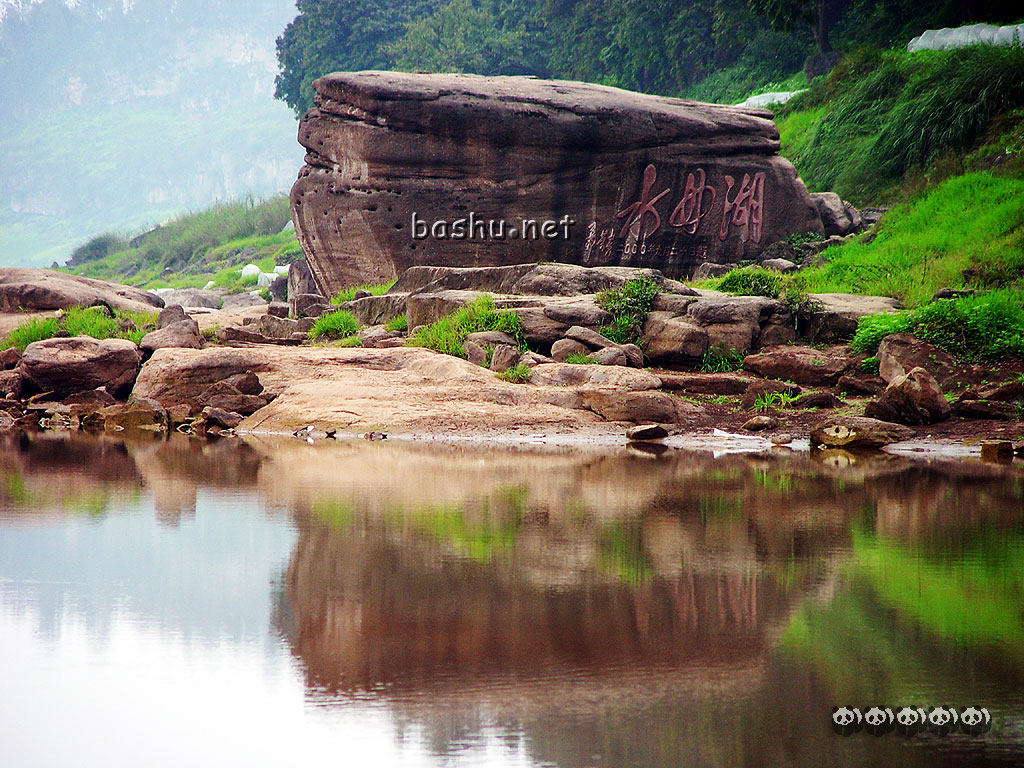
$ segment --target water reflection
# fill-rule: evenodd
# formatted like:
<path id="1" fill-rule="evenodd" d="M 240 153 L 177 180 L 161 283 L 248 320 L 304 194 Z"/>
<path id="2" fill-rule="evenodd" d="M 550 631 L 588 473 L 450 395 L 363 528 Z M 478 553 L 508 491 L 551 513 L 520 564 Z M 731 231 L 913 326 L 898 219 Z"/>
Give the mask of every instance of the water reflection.
<path id="1" fill-rule="evenodd" d="M 869 460 L 778 453 L 717 458 L 701 453 L 513 449 L 362 442 L 333 444 L 160 441 L 125 442 L 50 436 L 8 438 L 0 451 L 0 633 L 24 646 L 15 685 L 0 697 L 0 714 L 15 708 L 69 647 L 104 639 L 107 652 L 68 666 L 60 684 L 69 720 L 83 706 L 122 715 L 130 686 L 97 698 L 74 681 L 100 666 L 118 680 L 138 655 L 124 638 L 141 637 L 185 685 L 174 701 L 202 709 L 205 695 L 250 742 L 214 762 L 272 765 L 271 752 L 251 748 L 263 738 L 302 745 L 296 754 L 322 759 L 356 737 L 377 764 L 424 764 L 463 759 L 469 764 L 587 766 L 746 765 L 1013 765 L 1024 759 L 1024 600 L 1024 484 L 1020 467 L 916 462 L 886 455 Z M 837 737 L 827 725 L 831 706 L 838 703 L 985 705 L 994 711 L 996 726 L 986 737 Z M 31 745 L 0 728 L 0 760 L 12 744 Z M 89 733 L 74 728 L 81 754 L 91 754 Z M 146 730 L 160 739 L 179 729 L 165 723 Z M 159 698 L 170 684 L 156 679 L 145 695 Z M 151 763 L 172 764 L 169 755 L 147 755 Z"/>

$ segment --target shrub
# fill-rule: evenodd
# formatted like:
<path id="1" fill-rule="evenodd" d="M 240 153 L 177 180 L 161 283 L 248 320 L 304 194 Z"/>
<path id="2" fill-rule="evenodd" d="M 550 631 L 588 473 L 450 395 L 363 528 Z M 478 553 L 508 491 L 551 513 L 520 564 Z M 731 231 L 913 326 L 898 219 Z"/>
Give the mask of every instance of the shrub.
<path id="1" fill-rule="evenodd" d="M 867 373 L 874 375 L 878 375 L 880 362 L 877 356 L 872 356 L 861 361 L 860 365 L 861 369 Z"/>
<path id="2" fill-rule="evenodd" d="M 388 321 L 385 325 L 386 330 L 391 331 L 407 331 L 408 329 L 407 315 L 404 313 Z"/>
<path id="3" fill-rule="evenodd" d="M 518 363 L 501 373 L 497 374 L 497 377 L 507 382 L 514 383 L 526 383 L 530 381 L 531 377 L 531 369 L 526 365 L 522 363 Z"/>
<path id="4" fill-rule="evenodd" d="M 916 309 L 893 314 L 869 316 L 861 319 L 850 346 L 857 352 L 874 353 L 882 339 L 891 333 L 906 332 L 958 356 L 968 359 L 995 359 L 1009 357 L 1024 359 L 1024 294 L 1018 291 L 1004 290 L 954 299 L 937 300 Z"/>
<path id="5" fill-rule="evenodd" d="M 750 266 L 732 270 L 723 277 L 717 286 L 719 290 L 736 295 L 756 295 L 771 298 L 777 298 L 782 288 L 782 277 L 780 273 L 759 267 Z"/>
<path id="6" fill-rule="evenodd" d="M 601 292 L 597 297 L 597 304 L 613 315 L 612 323 L 601 328 L 603 334 L 618 344 L 639 343 L 644 323 L 654 301 L 661 289 L 647 276 L 627 281 L 619 287 Z"/>
<path id="7" fill-rule="evenodd" d="M 465 359 L 466 355 L 463 345 L 467 336 L 471 333 L 489 330 L 502 331 L 515 339 L 521 351 L 526 349 L 522 325 L 517 315 L 509 311 L 495 311 L 493 297 L 484 295 L 454 312 L 421 329 L 407 340 L 406 345 L 411 346 L 423 347 Z"/>
<path id="8" fill-rule="evenodd" d="M 719 346 L 715 346 L 707 350 L 703 355 L 700 366 L 700 372 L 728 372 L 741 370 L 743 366 L 743 355 L 739 351 Z"/>
<path id="9" fill-rule="evenodd" d="M 361 327 L 359 321 L 349 312 L 345 310 L 337 310 L 337 311 L 321 316 L 310 330 L 308 336 L 312 341 L 323 338 L 335 340 L 353 336 Z"/>

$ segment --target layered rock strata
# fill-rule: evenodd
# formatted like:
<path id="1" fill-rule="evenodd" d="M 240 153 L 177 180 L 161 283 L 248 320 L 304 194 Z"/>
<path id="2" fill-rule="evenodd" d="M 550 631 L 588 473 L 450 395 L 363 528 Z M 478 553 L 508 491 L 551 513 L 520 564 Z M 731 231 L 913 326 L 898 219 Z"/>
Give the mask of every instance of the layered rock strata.
<path id="1" fill-rule="evenodd" d="M 703 262 L 733 263 L 756 256 L 764 247 L 796 232 L 822 232 L 821 216 L 791 164 L 779 155 L 779 135 L 768 111 L 645 95 L 597 85 L 521 77 L 356 72 L 332 74 L 315 81 L 316 105 L 300 122 L 299 141 L 307 148 L 306 162 L 291 192 L 294 225 L 319 291 L 327 296 L 348 285 L 387 280 L 416 265 L 479 266 L 551 261 L 593 266 L 656 267 L 669 277 L 683 277 Z"/>

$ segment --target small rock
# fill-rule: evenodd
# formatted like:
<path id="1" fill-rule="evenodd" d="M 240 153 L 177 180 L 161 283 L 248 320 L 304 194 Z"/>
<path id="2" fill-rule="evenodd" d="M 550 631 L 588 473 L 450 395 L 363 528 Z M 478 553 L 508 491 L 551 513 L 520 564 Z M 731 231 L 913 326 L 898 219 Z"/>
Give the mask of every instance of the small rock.
<path id="1" fill-rule="evenodd" d="M 643 368 L 644 360 L 644 354 L 640 347 L 634 344 L 621 344 L 619 347 L 625 354 L 629 366 L 637 368 Z"/>
<path id="2" fill-rule="evenodd" d="M 810 434 L 811 444 L 832 447 L 857 448 L 879 448 L 885 445 L 909 439 L 916 434 L 914 430 L 901 425 L 864 417 L 841 416 L 828 418 L 813 428 Z"/>
<path id="3" fill-rule="evenodd" d="M 603 365 L 612 365 L 629 366 L 630 362 L 624 350 L 618 346 L 613 346 L 598 350 L 589 356 L 594 359 L 599 363 Z"/>
<path id="4" fill-rule="evenodd" d="M 704 262 L 697 267 L 692 276 L 692 280 L 704 280 L 709 278 L 718 277 L 726 274 L 737 266 L 734 264 L 720 264 L 709 262 Z"/>
<path id="5" fill-rule="evenodd" d="M 178 322 L 188 319 L 188 316 L 182 306 L 178 304 L 173 304 L 166 307 L 159 312 L 157 322 L 157 329 L 159 330 Z"/>
<path id="6" fill-rule="evenodd" d="M 555 362 L 552 358 L 547 357 L 531 351 L 528 351 L 520 356 L 519 362 L 531 368 L 541 364 Z"/>
<path id="7" fill-rule="evenodd" d="M 919 425 L 932 424 L 947 418 L 951 412 L 951 406 L 942 393 L 937 381 L 926 369 L 918 367 L 913 369 L 905 375 L 895 377 L 884 392 L 876 399 L 869 402 L 865 410 L 866 417 L 910 425 Z"/>
<path id="8" fill-rule="evenodd" d="M 224 384 L 232 387 L 240 393 L 248 395 L 262 395 L 264 388 L 257 375 L 251 371 L 232 375 L 222 380 Z"/>
<path id="9" fill-rule="evenodd" d="M 368 440 L 375 441 L 383 440 L 387 439 L 387 434 L 378 431 L 374 431 L 363 434 L 363 438 Z"/>
<path id="10" fill-rule="evenodd" d="M 239 425 L 243 420 L 243 416 L 238 413 L 229 411 L 212 406 L 206 406 L 202 412 L 202 416 L 208 424 L 212 424 L 225 429 L 233 429 Z"/>
<path id="11" fill-rule="evenodd" d="M 776 445 L 787 445 L 795 440 L 794 436 L 788 433 L 777 433 L 769 437 L 770 442 Z"/>
<path id="12" fill-rule="evenodd" d="M 846 404 L 830 392 L 812 392 L 801 395 L 791 402 L 792 407 L 799 408 L 819 408 L 830 409 L 843 406 Z"/>
<path id="13" fill-rule="evenodd" d="M 472 333 L 467 336 L 467 341 L 474 343 L 482 347 L 487 348 L 494 347 L 501 344 L 511 346 L 516 346 L 516 341 L 512 337 L 505 333 L 500 331 L 482 331 Z"/>
<path id="14" fill-rule="evenodd" d="M 163 348 L 183 348 L 200 349 L 202 345 L 202 339 L 197 322 L 189 316 L 182 320 L 168 324 L 160 329 L 147 334 L 141 339 L 139 347 L 144 351 L 151 352 Z M 175 305 L 162 311 L 167 313 L 175 308 L 181 310 L 180 306 Z"/>
<path id="15" fill-rule="evenodd" d="M 644 424 L 628 428 L 625 432 L 627 439 L 638 441 L 662 439 L 668 436 L 668 432 L 661 424 Z"/>
<path id="16" fill-rule="evenodd" d="M 485 350 L 479 345 L 471 341 L 466 341 L 463 346 L 467 356 L 468 361 L 478 366 L 485 366 L 487 354 Z"/>
<path id="17" fill-rule="evenodd" d="M 963 418 L 1011 421 L 1016 418 L 1016 408 L 1009 403 L 973 398 L 965 398 L 963 396 L 952 405 L 952 415 Z"/>
<path id="18" fill-rule="evenodd" d="M 883 339 L 879 345 L 877 353 L 879 364 L 879 374 L 883 380 L 890 383 L 899 376 L 905 375 L 915 368 L 922 368 L 937 380 L 941 380 L 950 374 L 957 365 L 955 358 L 943 350 L 908 334 L 891 334 Z"/>
<path id="19" fill-rule="evenodd" d="M 561 339 L 553 343 L 551 350 L 551 358 L 558 362 L 564 362 L 569 356 L 580 354 L 588 354 L 590 350 L 587 346 L 573 339 Z"/>
<path id="20" fill-rule="evenodd" d="M 981 447 L 981 457 L 983 461 L 996 462 L 1008 462 L 1012 461 L 1014 453 L 1014 448 L 1012 443 L 1007 440 L 983 440 L 980 445 Z"/>
<path id="21" fill-rule="evenodd" d="M 353 295 L 353 300 L 365 298 L 372 296 L 370 292 L 364 289 L 357 289 Z"/>
<path id="22" fill-rule="evenodd" d="M 593 349 L 601 349 L 612 346 L 617 346 L 616 343 L 606 337 L 602 334 L 589 328 L 578 326 L 571 326 L 566 332 L 566 338 L 571 339 L 586 345 Z"/>
<path id="23" fill-rule="evenodd" d="M 762 267 L 774 270 L 784 274 L 796 271 L 800 268 L 796 263 L 784 258 L 773 258 L 761 262 Z"/>
<path id="24" fill-rule="evenodd" d="M 21 360 L 23 354 L 15 347 L 10 347 L 0 352 L 0 369 L 5 370 L 9 370 L 15 368 Z"/>
<path id="25" fill-rule="evenodd" d="M 520 355 L 519 351 L 516 347 L 506 344 L 498 344 L 493 350 L 491 358 L 490 369 L 495 372 L 501 373 L 506 371 L 517 363 Z"/>
<path id="26" fill-rule="evenodd" d="M 759 431 L 769 429 L 775 429 L 778 425 L 778 420 L 766 415 L 756 416 L 746 421 L 741 427 L 748 431 Z"/>
<path id="27" fill-rule="evenodd" d="M 267 306 L 267 314 L 276 317 L 283 318 L 287 318 L 289 314 L 289 305 L 285 302 L 273 302 Z"/>
<path id="28" fill-rule="evenodd" d="M 555 302 L 546 304 L 543 310 L 544 314 L 553 321 L 570 326 L 598 326 L 608 324 L 613 320 L 612 315 L 592 301 L 573 301 L 569 302 Z"/>
<path id="29" fill-rule="evenodd" d="M 0 372 L 0 396 L 7 398 L 18 399 L 21 395 L 23 380 L 22 374 L 16 370 L 4 370 Z"/>
<path id="30" fill-rule="evenodd" d="M 884 390 L 887 384 L 879 377 L 873 377 L 844 375 L 839 378 L 836 385 L 836 389 L 838 392 L 856 395 L 880 395 Z"/>
<path id="31" fill-rule="evenodd" d="M 972 289 L 954 289 L 944 288 L 936 291 L 933 296 L 933 300 L 950 299 L 966 297 L 975 295 L 976 291 Z"/>
<path id="32" fill-rule="evenodd" d="M 838 380 L 854 363 L 854 358 L 842 354 L 822 352 L 809 347 L 779 345 L 763 349 L 760 353 L 744 357 L 744 368 L 766 378 L 790 380 L 804 386 L 826 386 L 835 384 Z"/>

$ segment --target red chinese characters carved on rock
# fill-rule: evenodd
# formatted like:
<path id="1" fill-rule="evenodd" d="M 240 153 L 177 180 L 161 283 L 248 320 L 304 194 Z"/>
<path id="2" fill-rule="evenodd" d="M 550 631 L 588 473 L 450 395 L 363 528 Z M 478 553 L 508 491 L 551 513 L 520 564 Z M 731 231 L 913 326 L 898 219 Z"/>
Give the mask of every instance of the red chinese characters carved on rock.
<path id="1" fill-rule="evenodd" d="M 722 217 L 718 233 L 719 239 L 724 241 L 730 236 L 732 226 L 742 228 L 739 237 L 742 242 L 760 242 L 763 222 L 765 172 L 745 173 L 733 195 L 736 180 L 732 175 L 723 176 L 726 187 L 723 197 Z M 688 173 L 682 195 L 669 217 L 669 225 L 691 235 L 696 234 L 702 220 L 710 214 L 718 196 L 716 190 L 708 184 L 706 172 L 702 169 Z M 661 217 L 655 205 L 672 190 L 665 189 L 652 197 L 651 192 L 657 180 L 657 170 L 652 163 L 644 169 L 640 200 L 617 212 L 615 218 L 626 218 L 617 238 L 624 238 L 633 226 L 637 238 L 643 239 L 657 232 L 661 226 Z M 653 217 L 653 227 L 644 228 L 644 219 L 647 215 Z"/>

